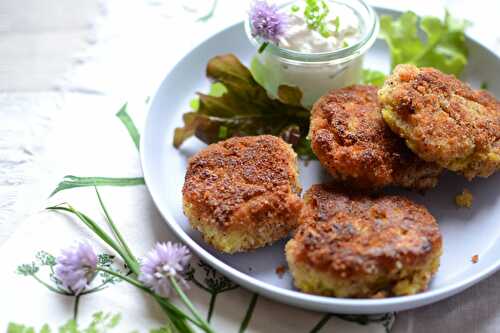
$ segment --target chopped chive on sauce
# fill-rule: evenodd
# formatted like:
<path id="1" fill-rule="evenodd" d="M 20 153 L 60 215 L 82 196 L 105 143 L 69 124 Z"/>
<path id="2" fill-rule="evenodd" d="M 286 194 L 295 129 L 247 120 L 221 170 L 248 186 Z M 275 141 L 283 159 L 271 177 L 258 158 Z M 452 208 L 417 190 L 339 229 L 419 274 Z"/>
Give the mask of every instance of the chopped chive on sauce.
<path id="1" fill-rule="evenodd" d="M 489 85 L 488 84 L 487 82 L 482 82 L 480 86 L 480 89 L 485 90 L 487 90 Z"/>
<path id="2" fill-rule="evenodd" d="M 335 33 L 338 33 L 340 28 L 340 17 L 338 16 L 336 16 L 336 18 L 330 22 L 335 26 Z"/>
<path id="3" fill-rule="evenodd" d="M 330 10 L 328 6 L 325 1 L 311 0 L 306 0 L 306 6 L 304 12 L 304 17 L 309 29 L 318 31 L 322 36 L 326 38 L 330 36 L 331 32 L 329 30 L 325 21 L 329 14 Z"/>
<path id="4" fill-rule="evenodd" d="M 300 9 L 301 8 L 297 5 L 293 5 L 291 8 L 291 11 L 295 13 L 299 11 Z"/>

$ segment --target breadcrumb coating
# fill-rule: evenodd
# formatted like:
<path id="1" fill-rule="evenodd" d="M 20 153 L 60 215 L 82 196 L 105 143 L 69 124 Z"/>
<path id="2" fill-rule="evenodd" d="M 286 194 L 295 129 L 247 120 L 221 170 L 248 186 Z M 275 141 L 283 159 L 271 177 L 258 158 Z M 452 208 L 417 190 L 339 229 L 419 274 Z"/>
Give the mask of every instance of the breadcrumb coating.
<path id="1" fill-rule="evenodd" d="M 299 213 L 302 206 L 295 153 L 282 139 L 268 135 L 250 137 L 236 137 L 208 146 L 190 159 L 183 189 L 183 200 L 184 212 L 193 227 L 201 232 L 206 242 L 221 251 L 231 253 L 250 250 L 266 245 L 287 236 L 297 226 Z"/>
<path id="2" fill-rule="evenodd" d="M 447 75 L 433 68 L 418 68 L 412 65 L 399 65 L 386 81 L 384 86 L 378 93 L 383 106 L 383 118 L 393 131 L 406 140 L 408 147 L 424 160 L 435 162 L 448 169 L 463 174 L 469 181 L 475 177 L 488 177 L 500 168 L 500 103 L 489 93 L 483 90 L 475 91 L 452 75 Z"/>
<path id="3" fill-rule="evenodd" d="M 286 256 L 297 288 L 305 292 L 329 296 L 362 298 L 413 294 L 425 290 L 431 278 L 438 269 L 442 246 L 442 237 L 435 219 L 426 208 L 400 196 L 369 196 L 347 191 L 335 185 L 315 185 L 305 193 L 305 201 L 300 218 L 300 225 L 294 237 L 286 244 Z"/>
<path id="4" fill-rule="evenodd" d="M 471 192 L 467 189 L 463 189 L 462 193 L 456 196 L 455 198 L 455 202 L 457 206 L 465 208 L 471 208 L 472 206 L 473 200 L 473 196 Z"/>
<path id="5" fill-rule="evenodd" d="M 312 110 L 310 133 L 312 148 L 321 163 L 334 178 L 344 181 L 359 188 L 369 189 L 387 186 L 399 186 L 421 190 L 434 187 L 442 170 L 438 165 L 422 161 L 406 147 L 404 141 L 391 131 L 382 119 L 381 106 L 378 101 L 377 88 L 372 86 L 356 85 L 350 87 L 331 91 L 320 99 L 314 106 Z"/>

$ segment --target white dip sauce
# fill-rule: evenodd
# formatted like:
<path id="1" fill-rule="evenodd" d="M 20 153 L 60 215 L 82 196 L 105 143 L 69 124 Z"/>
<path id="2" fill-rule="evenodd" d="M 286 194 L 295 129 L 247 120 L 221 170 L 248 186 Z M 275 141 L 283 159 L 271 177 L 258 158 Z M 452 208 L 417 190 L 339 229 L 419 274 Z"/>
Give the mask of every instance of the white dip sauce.
<path id="1" fill-rule="evenodd" d="M 325 37 L 315 30 L 309 29 L 303 14 L 303 7 L 296 12 L 290 14 L 286 30 L 286 35 L 279 40 L 280 47 L 304 53 L 317 53 L 334 51 L 356 43 L 359 39 L 360 32 L 359 29 L 360 24 L 359 19 L 353 11 L 349 7 L 336 3 L 328 3 L 330 9 L 329 14 L 325 20 L 327 23 L 327 27 L 331 34 L 329 37 Z M 338 18 L 339 26 L 338 31 L 334 21 Z M 283 9 L 286 11 L 291 9 Z"/>
<path id="2" fill-rule="evenodd" d="M 291 61 L 277 56 L 266 50 L 262 53 L 256 55 L 252 65 L 252 71 L 258 82 L 264 86 L 272 95 L 276 95 L 279 85 L 299 86 L 303 93 L 302 104 L 307 107 L 311 106 L 317 99 L 330 90 L 358 83 L 361 77 L 363 59 L 362 55 L 346 62 L 330 61 L 318 63 L 303 61 Z M 358 42 L 361 35 L 360 27 L 362 23 L 354 11 L 348 6 L 332 1 L 326 1 L 330 9 L 327 19 L 330 36 L 325 37 L 317 31 L 309 29 L 303 15 L 304 9 L 301 1 L 296 1 L 295 4 L 302 5 L 298 11 L 292 13 L 290 5 L 282 10 L 290 14 L 285 36 L 280 39 L 278 46 L 283 49 L 288 49 L 302 53 L 307 60 L 307 54 L 330 52 L 345 48 Z M 339 16 L 339 28 L 333 22 Z"/>

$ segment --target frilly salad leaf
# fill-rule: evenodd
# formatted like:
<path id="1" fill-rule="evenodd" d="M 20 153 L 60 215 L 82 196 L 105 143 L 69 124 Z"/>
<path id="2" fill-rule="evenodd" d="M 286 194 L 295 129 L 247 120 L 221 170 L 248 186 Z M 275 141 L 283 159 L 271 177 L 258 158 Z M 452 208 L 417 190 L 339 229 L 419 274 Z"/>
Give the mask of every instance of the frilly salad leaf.
<path id="1" fill-rule="evenodd" d="M 242 136 L 268 134 L 280 136 L 292 145 L 300 153 L 308 154 L 308 143 L 306 138 L 309 128 L 310 111 L 299 104 L 303 93 L 296 87 L 282 86 L 278 88 L 278 99 L 270 98 L 265 89 L 257 83 L 248 69 L 232 54 L 227 54 L 214 57 L 208 62 L 206 75 L 211 79 L 215 81 L 209 94 L 198 93 L 198 100 L 191 102 L 192 111 L 184 114 L 184 126 L 176 129 L 174 135 L 174 147 L 179 148 L 185 140 L 193 136 L 208 144 L 236 136 Z"/>
<path id="2" fill-rule="evenodd" d="M 459 76 L 467 63 L 468 52 L 465 40 L 465 36 L 464 32 L 468 25 L 467 21 L 453 19 L 447 10 L 443 21 L 436 17 L 428 16 L 422 18 L 419 23 L 419 18 L 414 12 L 407 12 L 403 14 L 396 20 L 389 16 L 382 16 L 380 21 L 381 29 L 381 36 L 387 43 L 389 47 L 391 55 L 391 64 L 393 69 L 398 64 L 410 63 L 420 67 L 433 67 L 449 74 L 453 74 Z M 425 36 L 423 40 L 419 35 L 418 28 L 418 22 Z"/>
<path id="3" fill-rule="evenodd" d="M 380 71 L 367 69 L 363 69 L 361 83 L 364 84 L 369 85 L 373 85 L 381 88 L 384 83 L 387 75 Z"/>

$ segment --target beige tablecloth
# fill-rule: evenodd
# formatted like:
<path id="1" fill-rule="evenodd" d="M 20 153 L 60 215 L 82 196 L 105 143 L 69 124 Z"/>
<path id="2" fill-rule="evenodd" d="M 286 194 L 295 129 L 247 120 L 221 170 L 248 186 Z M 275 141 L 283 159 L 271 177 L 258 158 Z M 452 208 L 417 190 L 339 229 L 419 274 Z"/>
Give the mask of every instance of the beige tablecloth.
<path id="1" fill-rule="evenodd" d="M 93 189 L 85 188 L 61 192 L 48 201 L 47 196 L 64 175 L 124 177 L 141 177 L 141 172 L 138 153 L 123 126 L 114 115 L 123 103 L 128 100 L 131 115 L 140 129 L 145 116 L 144 101 L 172 65 L 200 40 L 243 17 L 245 2 L 220 0 L 214 16 L 206 22 L 197 22 L 195 18 L 210 9 L 210 1 L 186 1 L 191 4 L 186 8 L 173 1 L 125 1 L 112 0 L 103 2 L 100 17 L 96 18 L 93 37 L 88 40 L 89 48 L 75 60 L 76 65 L 57 89 L 60 113 L 41 127 L 37 127 L 32 131 L 44 131 L 45 153 L 37 158 L 37 169 L 19 170 L 19 177 L 30 177 L 36 180 L 20 189 L 16 209 L 30 215 L 0 249 L 2 284 L 0 302 L 0 330 L 4 330 L 9 320 L 39 327 L 47 322 L 56 327 L 72 317 L 74 299 L 56 295 L 32 279 L 15 274 L 16 265 L 31 262 L 39 249 L 58 255 L 60 249 L 78 240 L 91 239 L 97 248 L 100 244 L 90 233 L 68 216 L 42 210 L 49 203 L 68 202 L 98 220 L 103 221 Z M 500 330 L 500 277 L 496 275 L 459 295 L 431 306 L 397 314 L 393 332 L 452 332 L 460 329 L 465 332 L 496 332 Z M 129 187 L 104 187 L 101 192 L 110 212 L 138 256 L 145 254 L 156 241 L 173 239 L 153 204 L 145 186 Z M 164 318 L 154 303 L 128 285 L 121 283 L 98 293 L 83 297 L 78 311 L 81 322 L 88 321 L 92 313 L 99 311 L 123 313 L 120 332 L 136 330 L 143 332 L 161 325 Z M 259 296 L 248 332 L 309 332 L 325 315 L 310 312 L 280 304 Z M 254 295 L 240 288 L 218 294 L 211 323 L 221 332 L 237 332 Z M 468 1 L 447 1 L 448 5 L 460 15 L 478 22 L 470 31 L 487 45 L 499 51 L 498 34 L 485 32 L 491 25 L 483 17 L 500 12 L 494 1 L 477 1 L 471 6 Z M 332 316 L 322 332 L 383 332 L 392 325 L 392 316 L 385 317 L 378 322 L 365 326 Z M 373 1 L 401 7 L 414 7 L 420 13 L 435 13 L 442 8 L 443 3 L 432 1 L 411 2 Z M 207 312 L 211 295 L 193 286 L 188 293 L 203 312 Z M 200 281 L 206 277 L 203 268 L 195 261 Z M 14 99 L 8 105 L 20 102 Z M 40 277 L 49 277 L 44 271 Z"/>

